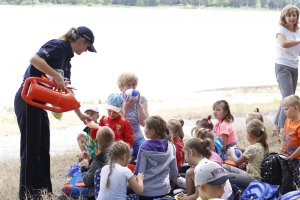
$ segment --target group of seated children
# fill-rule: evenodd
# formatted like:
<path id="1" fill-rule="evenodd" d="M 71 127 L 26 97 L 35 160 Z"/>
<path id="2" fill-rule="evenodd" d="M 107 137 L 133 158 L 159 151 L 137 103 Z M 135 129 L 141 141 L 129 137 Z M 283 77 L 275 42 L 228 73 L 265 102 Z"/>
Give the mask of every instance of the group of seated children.
<path id="1" fill-rule="evenodd" d="M 131 156 L 130 149 L 134 144 L 132 126 L 121 114 L 123 100 L 115 93 L 107 101 L 108 116 L 102 117 L 98 125 L 95 121 L 87 124 L 90 129 L 85 137 L 81 136 L 78 141 L 84 144 L 91 138 L 96 140 L 99 148 L 87 171 L 83 175 L 87 187 L 94 187 L 91 180 L 96 169 L 102 168 L 100 175 L 100 190 L 96 195 L 97 200 L 116 199 L 126 199 L 129 191 L 139 195 L 135 196 L 141 200 L 151 200 L 168 196 L 177 187 L 183 188 L 185 192 L 177 195 L 177 199 L 184 200 L 190 199 L 205 200 L 213 198 L 226 199 L 233 199 L 232 184 L 244 190 L 253 180 L 261 180 L 260 166 L 263 159 L 269 151 L 267 140 L 267 132 L 263 123 L 263 119 L 258 109 L 253 113 L 249 113 L 246 119 L 246 138 L 250 145 L 237 152 L 237 135 L 233 125 L 234 120 L 227 101 L 223 100 L 218 101 L 213 104 L 213 121 L 210 116 L 201 119 L 196 122 L 196 126 L 192 131 L 192 137 L 183 144 L 183 120 L 170 119 L 166 122 L 161 116 L 150 116 L 145 121 L 144 134 L 147 139 L 139 146 L 134 172 L 127 168 Z M 298 96 L 294 95 L 284 98 L 282 105 L 288 118 L 285 125 L 286 141 L 283 146 L 281 153 L 286 154 L 295 169 L 299 169 L 300 151 L 299 142 L 300 134 L 299 130 L 300 124 L 300 100 Z M 189 167 L 184 173 L 184 177 L 180 176 L 184 165 Z M 86 150 L 90 153 L 88 145 L 82 145 Z M 229 158 L 232 162 L 226 162 Z"/>

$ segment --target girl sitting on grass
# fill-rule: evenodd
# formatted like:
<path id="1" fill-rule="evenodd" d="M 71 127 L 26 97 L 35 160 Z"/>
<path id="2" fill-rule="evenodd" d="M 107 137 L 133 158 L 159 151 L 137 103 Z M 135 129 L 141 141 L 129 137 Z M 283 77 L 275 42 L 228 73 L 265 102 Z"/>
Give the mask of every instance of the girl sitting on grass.
<path id="1" fill-rule="evenodd" d="M 106 165 L 102 168 L 100 176 L 100 190 L 98 195 L 97 200 L 106 200 L 110 199 L 119 200 L 125 200 L 127 191 L 127 183 L 134 192 L 138 194 L 142 193 L 144 189 L 143 181 L 144 177 L 142 173 L 139 173 L 136 177 L 132 172 L 127 166 L 129 161 L 130 155 L 130 148 L 125 142 L 121 141 L 117 141 L 109 148 L 108 153 L 109 161 L 109 165 Z"/>
<path id="2" fill-rule="evenodd" d="M 183 147 L 184 145 L 183 140 L 182 140 L 184 135 L 183 128 L 184 122 L 181 118 L 181 120 L 174 119 L 170 119 L 167 123 L 167 126 L 172 136 L 173 142 L 175 146 L 176 150 L 176 158 L 178 171 L 180 171 L 182 165 L 184 161 Z"/>
<path id="3" fill-rule="evenodd" d="M 251 181 L 256 180 L 261 180 L 260 171 L 260 166 L 264 156 L 268 153 L 269 147 L 267 143 L 267 136 L 266 129 L 264 125 L 259 119 L 254 119 L 247 123 L 247 139 L 250 144 L 245 150 L 243 154 L 240 158 L 237 158 L 235 154 L 233 149 L 229 149 L 227 153 L 233 158 L 234 166 L 238 166 L 246 162 L 248 162 L 246 169 L 246 172 L 236 167 L 231 166 L 224 164 L 222 165 L 225 169 L 233 174 L 233 178 L 230 180 L 232 184 L 236 184 L 237 186 L 245 189 Z"/>
<path id="4" fill-rule="evenodd" d="M 208 115 L 206 118 L 202 118 L 198 120 L 197 119 L 196 125 L 197 126 L 192 129 L 192 136 L 196 138 L 195 133 L 202 128 L 206 129 L 208 132 L 214 136 L 214 151 L 220 155 L 223 147 L 222 143 L 222 139 L 219 137 L 218 137 L 216 133 L 213 129 L 213 124 L 211 120 L 212 115 Z"/>
<path id="5" fill-rule="evenodd" d="M 178 196 L 180 196 L 180 200 L 195 200 L 198 198 L 199 194 L 195 186 L 195 168 L 198 164 L 206 161 L 211 157 L 211 153 L 209 149 L 212 142 L 211 140 L 207 138 L 203 140 L 199 138 L 193 138 L 189 140 L 185 144 L 184 148 L 184 152 L 186 160 L 188 163 L 190 167 L 186 172 L 185 181 L 184 178 L 178 178 L 177 185 L 181 187 L 186 188 L 186 194 L 182 194 Z M 225 185 L 225 194 L 221 197 L 225 197 L 222 199 L 228 199 L 232 192 L 232 190 L 229 181 L 227 181 Z"/>
<path id="6" fill-rule="evenodd" d="M 226 152 L 229 148 L 230 147 L 235 147 L 237 144 L 237 135 L 235 130 L 233 126 L 234 118 L 231 113 L 229 105 L 227 101 L 223 100 L 218 100 L 220 101 L 216 101 L 213 105 L 213 113 L 214 117 L 219 121 L 214 125 L 214 130 L 216 133 L 222 140 L 223 147 L 220 155 L 223 160 L 226 160 L 227 156 L 226 157 Z"/>
<path id="7" fill-rule="evenodd" d="M 137 162 L 135 169 L 135 175 L 139 172 L 145 174 L 144 183 L 144 191 L 139 197 L 140 200 L 150 200 L 163 197 L 167 195 L 171 192 L 172 187 L 170 183 L 171 179 L 175 184 L 177 180 L 178 174 L 176 159 L 176 151 L 174 145 L 171 141 L 171 136 L 168 129 L 165 121 L 159 116 L 151 116 L 145 120 L 145 131 L 144 129 L 145 136 L 150 140 L 147 140 L 141 145 L 138 153 Z"/>

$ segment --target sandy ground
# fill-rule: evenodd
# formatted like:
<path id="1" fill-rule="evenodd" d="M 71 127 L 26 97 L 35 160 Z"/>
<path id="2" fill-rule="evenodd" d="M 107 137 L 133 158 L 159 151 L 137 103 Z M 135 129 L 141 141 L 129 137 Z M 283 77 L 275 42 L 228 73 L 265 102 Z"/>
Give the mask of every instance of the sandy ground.
<path id="1" fill-rule="evenodd" d="M 83 126 L 74 126 L 69 128 L 60 130 L 52 130 L 51 137 L 51 144 L 50 151 L 51 155 L 53 155 L 73 150 L 77 147 L 76 144 L 76 138 L 77 134 L 81 131 L 82 127 Z M 19 157 L 20 145 L 20 134 L 17 135 L 3 136 L 0 137 L 0 158 L 1 160 L 6 159 L 18 159 Z"/>
<path id="2" fill-rule="evenodd" d="M 189 108 L 193 108 L 202 105 L 210 105 L 216 99 L 227 99 L 231 103 L 238 103 L 242 102 L 247 104 L 272 102 L 273 100 L 280 99 L 280 94 L 276 91 L 270 91 L 258 92 L 258 88 L 254 88 L 254 91 L 248 91 L 238 92 L 235 90 L 223 90 L 199 92 L 188 95 L 184 98 L 173 98 L 168 100 L 160 101 L 152 101 L 148 102 L 148 106 L 152 114 L 157 110 L 164 109 Z M 51 144 L 50 151 L 51 155 L 61 154 L 70 151 L 79 151 L 76 138 L 84 127 L 79 120 L 77 125 L 66 128 L 54 129 L 55 125 L 50 127 L 51 129 Z M 0 159 L 19 159 L 20 143 L 20 134 L 8 134 L 6 135 L 0 135 Z M 184 127 L 184 131 L 187 136 L 189 136 L 191 130 L 195 123 L 196 119 L 184 119 L 185 123 Z M 268 116 L 263 116 L 272 122 L 274 118 L 274 113 L 269 113 Z M 235 117 L 235 122 L 245 120 L 241 117 Z M 74 115 L 74 113 L 70 113 L 70 115 Z M 64 123 L 64 119 L 60 122 Z M 66 118 L 68 116 L 66 113 Z M 101 106 L 100 109 L 101 112 Z"/>
<path id="3" fill-rule="evenodd" d="M 59 154 L 65 153 L 69 151 L 79 151 L 76 138 L 83 128 L 83 126 L 73 126 L 68 128 L 59 130 L 51 130 L 51 139 L 50 154 L 53 156 Z M 20 146 L 20 135 L 18 134 L 19 135 L 1 136 L 0 137 L 0 160 L 11 159 L 17 159 L 19 158 Z M 191 129 L 195 123 L 195 120 L 186 120 L 185 123 L 184 130 L 186 134 L 189 134 Z"/>

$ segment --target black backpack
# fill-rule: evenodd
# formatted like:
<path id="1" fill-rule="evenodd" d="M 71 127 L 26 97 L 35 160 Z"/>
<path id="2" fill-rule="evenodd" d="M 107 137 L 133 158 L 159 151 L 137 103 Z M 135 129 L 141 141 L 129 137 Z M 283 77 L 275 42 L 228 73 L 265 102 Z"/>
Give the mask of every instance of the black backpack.
<path id="1" fill-rule="evenodd" d="M 288 161 L 284 159 L 279 156 L 281 154 L 275 153 L 274 152 L 266 155 L 262 161 L 261 166 L 261 181 L 264 182 L 274 185 L 278 185 L 280 186 L 279 191 L 282 195 L 288 192 L 296 190 L 296 186 L 293 180 L 293 171 L 290 166 Z"/>

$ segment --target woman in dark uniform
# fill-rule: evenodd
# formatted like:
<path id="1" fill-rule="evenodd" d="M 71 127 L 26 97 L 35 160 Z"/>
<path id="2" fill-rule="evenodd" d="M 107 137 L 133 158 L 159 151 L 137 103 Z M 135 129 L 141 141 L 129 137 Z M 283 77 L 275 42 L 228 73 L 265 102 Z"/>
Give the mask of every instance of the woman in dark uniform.
<path id="1" fill-rule="evenodd" d="M 20 168 L 19 199 L 36 199 L 40 194 L 41 190 L 46 189 L 50 194 L 52 191 L 52 186 L 50 176 L 50 135 L 49 120 L 47 112 L 43 109 L 29 105 L 22 99 L 21 94 L 24 82 L 29 77 L 38 77 L 45 76 L 50 77 L 57 84 L 57 89 L 61 91 L 65 89 L 65 81 L 70 81 L 71 71 L 71 64 L 70 62 L 75 53 L 79 55 L 84 52 L 88 51 L 93 52 L 97 52 L 93 45 L 94 41 L 94 36 L 92 32 L 89 28 L 82 26 L 75 28 L 71 28 L 68 32 L 58 39 L 51 40 L 44 44 L 34 56 L 30 60 L 30 64 L 25 73 L 24 76 L 23 82 L 16 94 L 14 102 L 15 113 L 17 117 L 18 125 L 21 133 L 20 154 L 20 158 L 21 164 Z M 91 118 L 78 109 L 75 112 L 82 122 L 91 121 Z"/>

